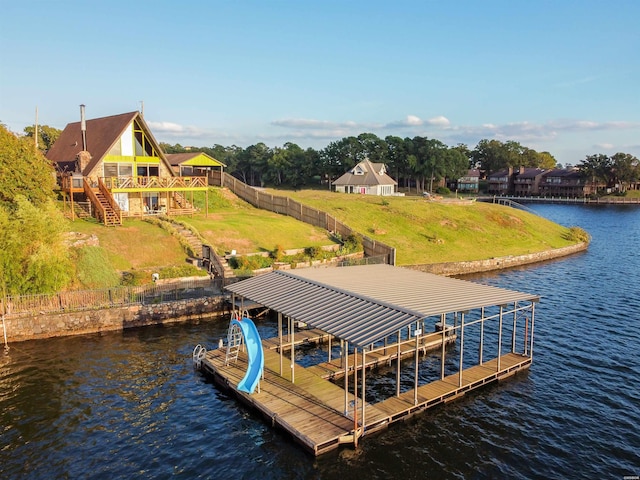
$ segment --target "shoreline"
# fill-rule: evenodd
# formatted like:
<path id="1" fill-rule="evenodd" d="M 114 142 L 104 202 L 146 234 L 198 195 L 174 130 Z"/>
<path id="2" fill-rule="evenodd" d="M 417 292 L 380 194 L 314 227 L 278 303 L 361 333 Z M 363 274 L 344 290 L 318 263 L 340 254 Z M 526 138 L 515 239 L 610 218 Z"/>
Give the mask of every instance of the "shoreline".
<path id="1" fill-rule="evenodd" d="M 461 275 L 485 272 L 506 269 L 520 266 L 533 264 L 564 257 L 586 251 L 589 245 L 585 241 L 574 245 L 528 254 L 513 256 L 496 257 L 482 260 L 413 265 L 402 265 L 402 267 L 414 269 L 419 271 L 447 276 Z"/>
<path id="2" fill-rule="evenodd" d="M 17 316 L 5 315 L 3 323 L 6 333 L 7 341 L 11 343 L 34 340 L 40 340 L 64 336 L 97 334 L 110 331 L 121 331 L 132 328 L 202 320 L 223 316 L 225 312 L 225 294 L 217 296 L 209 296 L 198 299 L 166 302 L 155 305 L 141 305 L 49 314 L 42 314 L 30 316 Z M 526 255 L 499 257 L 484 260 L 415 265 L 404 265 L 399 267 L 447 276 L 454 276 L 492 271 L 533 264 L 564 257 L 585 251 L 589 248 L 587 243 L 583 242 L 575 245 Z"/>

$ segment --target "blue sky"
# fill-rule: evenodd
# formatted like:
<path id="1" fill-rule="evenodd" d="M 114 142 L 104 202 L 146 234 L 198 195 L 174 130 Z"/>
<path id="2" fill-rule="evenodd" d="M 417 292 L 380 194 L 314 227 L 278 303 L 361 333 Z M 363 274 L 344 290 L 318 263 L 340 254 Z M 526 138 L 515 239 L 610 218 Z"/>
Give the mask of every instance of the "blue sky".
<path id="1" fill-rule="evenodd" d="M 640 0 L 382 1 L 302 1 L 111 1 L 105 2 L 0 0 L 2 11 L 0 22 L 0 121 L 17 133 L 33 123 L 37 106 L 40 123 L 60 128 L 79 119 L 79 104 L 85 104 L 88 119 L 138 110 L 143 100 L 145 118 L 159 141 L 199 146 L 234 145 L 244 147 L 261 141 L 272 147 L 291 141 L 303 147 L 321 148 L 342 137 L 370 131 L 383 138 L 388 135 L 434 137 L 449 145 L 464 143 L 472 148 L 482 139 L 514 140 L 539 151 L 549 151 L 561 163 L 577 164 L 588 154 L 625 152 L 640 156 Z"/>

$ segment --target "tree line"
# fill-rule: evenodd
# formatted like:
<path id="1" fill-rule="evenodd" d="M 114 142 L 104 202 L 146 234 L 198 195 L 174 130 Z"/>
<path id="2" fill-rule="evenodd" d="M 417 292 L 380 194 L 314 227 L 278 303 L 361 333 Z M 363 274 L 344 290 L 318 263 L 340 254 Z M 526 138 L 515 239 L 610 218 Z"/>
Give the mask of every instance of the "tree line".
<path id="1" fill-rule="evenodd" d="M 465 175 L 469 169 L 477 168 L 488 174 L 509 167 L 527 167 L 554 168 L 557 164 L 550 152 L 538 152 L 513 141 L 481 140 L 473 150 L 464 144 L 448 146 L 439 140 L 422 136 L 408 137 L 388 136 L 383 139 L 372 133 L 363 133 L 357 136 L 349 136 L 329 143 L 325 148 L 318 150 L 311 148 L 304 149 L 289 141 L 281 147 L 270 148 L 262 142 L 243 148 L 234 145 L 229 147 L 217 144 L 212 147 L 186 148 L 179 144 L 172 145 L 165 143 L 159 144 L 165 153 L 182 153 L 188 151 L 201 151 L 226 164 L 226 170 L 246 183 L 255 186 L 286 186 L 297 188 L 320 183 L 330 183 L 363 160 L 368 159 L 375 163 L 384 163 L 391 176 L 398 181 L 399 185 L 408 188 L 414 185 L 417 191 L 432 190 L 434 184 L 444 178 L 457 179 Z"/>
<path id="2" fill-rule="evenodd" d="M 416 191 L 433 191 L 433 185 L 443 179 L 456 180 L 466 174 L 468 169 L 479 169 L 485 176 L 510 168 L 528 167 L 545 169 L 562 168 L 548 151 L 539 152 L 512 140 L 481 139 L 473 149 L 462 143 L 450 147 L 439 140 L 421 136 L 409 137 L 388 136 L 383 139 L 372 133 L 363 133 L 357 136 L 350 136 L 331 142 L 324 149 L 303 148 L 292 142 L 287 142 L 281 147 L 269 147 L 262 142 L 246 147 L 215 145 L 211 147 L 185 147 L 161 142 L 160 146 L 165 153 L 203 152 L 226 164 L 226 171 L 250 185 L 300 188 L 324 183 L 329 187 L 333 181 L 364 159 L 377 163 L 384 163 L 391 176 L 404 188 L 415 187 Z M 602 154 L 588 155 L 576 165 L 585 180 L 609 188 L 624 190 L 640 179 L 640 169 L 638 159 L 630 154 L 620 152 L 610 156 Z M 44 152 L 50 148 L 62 131 L 44 124 L 37 128 L 39 149 Z M 36 129 L 34 125 L 24 128 L 25 137 L 33 139 Z"/>

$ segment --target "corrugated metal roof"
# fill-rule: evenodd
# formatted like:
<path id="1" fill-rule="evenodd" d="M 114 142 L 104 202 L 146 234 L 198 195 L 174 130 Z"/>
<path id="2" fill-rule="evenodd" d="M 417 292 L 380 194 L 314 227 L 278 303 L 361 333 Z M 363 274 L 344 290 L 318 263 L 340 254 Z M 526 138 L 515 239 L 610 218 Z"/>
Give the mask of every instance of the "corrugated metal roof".
<path id="1" fill-rule="evenodd" d="M 360 347 L 368 345 L 396 332 L 400 329 L 426 317 L 521 301 L 538 301 L 539 296 L 387 265 L 366 265 L 336 268 L 311 268 L 272 272 L 227 286 L 228 290 L 311 326 L 323 330 Z"/>

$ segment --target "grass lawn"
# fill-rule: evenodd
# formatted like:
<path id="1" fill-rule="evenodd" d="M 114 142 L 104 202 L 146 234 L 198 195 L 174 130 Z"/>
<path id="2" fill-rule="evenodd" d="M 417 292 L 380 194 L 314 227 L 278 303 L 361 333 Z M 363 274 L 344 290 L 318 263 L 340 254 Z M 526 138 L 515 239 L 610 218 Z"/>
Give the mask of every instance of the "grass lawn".
<path id="1" fill-rule="evenodd" d="M 277 245 L 285 249 L 292 249 L 328 245 L 335 243 L 328 235 L 327 231 L 296 220 L 291 217 L 256 208 L 241 200 L 226 189 L 212 188 L 209 193 L 209 215 L 199 214 L 192 217 L 177 217 L 181 221 L 194 227 L 215 249 L 220 255 L 235 250 L 239 254 L 272 251 Z M 204 205 L 204 195 L 194 201 L 201 209 Z"/>
<path id="2" fill-rule="evenodd" d="M 326 211 L 356 230 L 372 238 L 397 248 L 397 264 L 402 265 L 421 264 L 483 259 L 502 256 L 526 254 L 570 245 L 576 243 L 567 237 L 569 229 L 527 212 L 507 207 L 479 202 L 455 202 L 426 200 L 420 197 L 385 197 L 345 194 L 314 190 L 292 192 L 271 190 L 273 194 L 287 195 L 303 203 Z"/>
<path id="3" fill-rule="evenodd" d="M 418 196 L 386 197 L 343 194 L 317 190 L 309 190 L 296 192 L 271 190 L 276 195 L 287 195 L 305 204 L 330 213 L 357 231 L 396 248 L 398 265 L 424 264 L 482 259 L 531 253 L 575 244 L 568 236 L 568 229 L 538 216 L 508 207 L 478 202 L 458 202 L 426 200 Z M 179 217 L 183 222 L 192 226 L 221 254 L 235 250 L 240 254 L 274 250 L 276 246 L 284 250 L 333 244 L 326 231 L 295 220 L 290 217 L 255 208 L 240 199 L 226 189 L 211 188 L 209 195 L 209 215 L 199 214 L 192 217 Z M 126 219 L 122 227 L 105 227 L 93 220 L 78 220 L 69 223 L 68 230 L 98 236 L 101 248 L 112 269 L 119 271 L 136 271 L 185 265 L 186 255 L 177 239 L 161 228 L 138 219 Z M 203 209 L 205 196 L 195 197 L 196 205 Z"/>
<path id="4" fill-rule="evenodd" d="M 106 256 L 114 268 L 121 271 L 146 269 L 164 266 L 180 266 L 185 264 L 186 255 L 178 241 L 165 230 L 138 219 L 125 219 L 122 227 L 106 227 L 93 219 L 69 221 L 67 231 L 83 233 L 89 235 L 94 234 L 98 237 L 100 246 L 106 251 Z"/>

